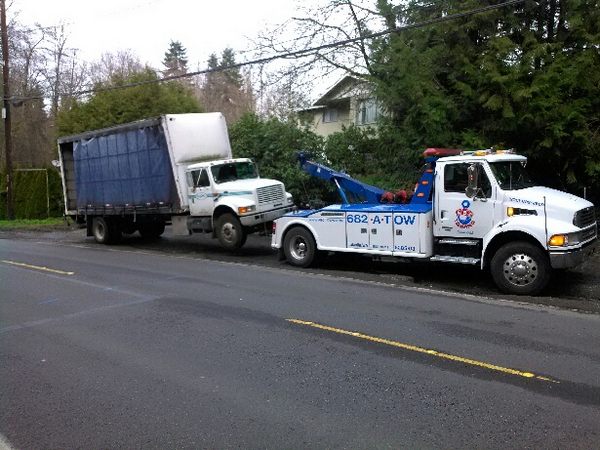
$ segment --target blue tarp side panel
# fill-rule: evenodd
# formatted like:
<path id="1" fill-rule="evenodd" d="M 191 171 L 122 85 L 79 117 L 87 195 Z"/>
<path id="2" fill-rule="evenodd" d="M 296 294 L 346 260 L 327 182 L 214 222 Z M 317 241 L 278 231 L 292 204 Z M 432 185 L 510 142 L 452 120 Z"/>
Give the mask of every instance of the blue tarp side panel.
<path id="1" fill-rule="evenodd" d="M 156 205 L 160 203 L 167 205 L 178 205 L 172 170 L 166 140 L 162 128 L 157 126 L 118 132 L 109 135 L 94 137 L 88 140 L 75 141 L 74 146 L 75 173 L 77 189 L 77 208 L 84 208 L 88 206 L 101 207 L 108 205 L 115 206 L 145 206 L 149 204 Z"/>

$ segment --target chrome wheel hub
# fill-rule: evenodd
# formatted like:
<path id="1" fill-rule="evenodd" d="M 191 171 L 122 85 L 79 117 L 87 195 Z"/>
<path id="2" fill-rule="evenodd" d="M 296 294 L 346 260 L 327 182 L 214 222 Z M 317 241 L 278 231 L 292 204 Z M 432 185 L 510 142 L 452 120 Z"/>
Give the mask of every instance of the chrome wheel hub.
<path id="1" fill-rule="evenodd" d="M 506 259 L 503 266 L 503 273 L 506 280 L 510 283 L 517 286 L 524 286 L 532 283 L 536 278 L 538 274 L 538 266 L 536 261 L 530 256 L 526 254 L 514 254 Z"/>
<path id="2" fill-rule="evenodd" d="M 235 228 L 232 224 L 226 223 L 228 224 L 223 225 L 222 229 L 223 233 L 223 237 L 229 241 L 233 240 L 235 237 L 235 232 L 236 232 Z"/>
<path id="3" fill-rule="evenodd" d="M 291 252 L 292 256 L 296 259 L 303 259 L 306 255 L 307 246 L 306 243 L 303 238 L 299 237 L 296 237 L 292 242 L 291 248 Z"/>

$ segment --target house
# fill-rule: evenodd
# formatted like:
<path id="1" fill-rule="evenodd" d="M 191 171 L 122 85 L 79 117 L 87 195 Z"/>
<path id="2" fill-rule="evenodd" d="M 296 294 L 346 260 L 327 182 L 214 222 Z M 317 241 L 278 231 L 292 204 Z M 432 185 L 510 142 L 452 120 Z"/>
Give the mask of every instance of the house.
<path id="1" fill-rule="evenodd" d="M 369 83 L 352 76 L 345 76 L 332 87 L 310 107 L 298 111 L 300 120 L 311 125 L 316 134 L 326 137 L 336 132 L 341 131 L 343 126 L 347 127 L 353 124 L 357 126 L 374 126 L 382 113 L 381 105 L 374 97 Z"/>

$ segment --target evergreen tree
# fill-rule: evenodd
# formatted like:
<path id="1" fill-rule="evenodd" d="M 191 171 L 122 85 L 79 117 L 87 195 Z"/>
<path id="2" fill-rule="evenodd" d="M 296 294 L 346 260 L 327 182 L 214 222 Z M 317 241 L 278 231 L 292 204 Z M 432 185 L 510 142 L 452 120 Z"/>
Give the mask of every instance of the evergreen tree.
<path id="1" fill-rule="evenodd" d="M 180 41 L 171 41 L 168 49 L 163 60 L 163 64 L 166 68 L 163 72 L 165 77 L 182 75 L 187 73 L 187 66 L 188 62 L 187 55 L 187 51 Z"/>
<path id="2" fill-rule="evenodd" d="M 222 53 L 221 60 L 218 66 L 221 70 L 222 68 L 228 83 L 232 85 L 237 87 L 238 89 L 242 87 L 243 79 L 239 68 L 224 69 L 236 65 L 234 50 L 230 48 L 225 48 Z"/>
<path id="3" fill-rule="evenodd" d="M 600 10 L 595 0 L 529 0 L 520 5 L 469 16 L 435 25 L 393 34 L 378 40 L 373 47 L 373 79 L 380 97 L 392 113 L 394 123 L 406 144 L 421 147 L 438 145 L 484 147 L 495 145 L 514 147 L 530 156 L 530 166 L 543 183 L 580 193 L 583 186 L 600 186 L 600 53 Z M 391 10 L 397 23 L 413 24 L 497 3 L 493 0 L 447 0 L 439 2 L 411 0 L 402 8 L 394 7 L 386 0 L 378 0 L 379 11 L 388 18 Z"/>

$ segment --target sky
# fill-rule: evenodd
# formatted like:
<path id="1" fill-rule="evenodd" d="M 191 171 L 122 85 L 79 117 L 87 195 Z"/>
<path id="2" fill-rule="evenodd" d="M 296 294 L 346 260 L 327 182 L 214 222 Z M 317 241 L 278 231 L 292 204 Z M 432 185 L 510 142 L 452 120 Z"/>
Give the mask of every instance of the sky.
<path id="1" fill-rule="evenodd" d="M 19 23 L 26 26 L 37 23 L 45 27 L 66 23 L 69 37 L 68 46 L 79 49 L 81 58 L 90 61 L 98 60 L 102 53 L 130 49 L 143 62 L 160 69 L 164 54 L 171 40 L 180 41 L 187 50 L 189 70 L 205 69 L 208 56 L 213 52 L 219 54 L 226 47 L 234 48 L 240 62 L 244 60 L 243 50 L 254 47 L 250 40 L 261 31 L 283 22 L 294 15 L 298 4 L 307 4 L 301 0 L 106 0 L 99 1 L 81 0 L 11 0 L 8 12 L 9 19 L 16 16 Z"/>

